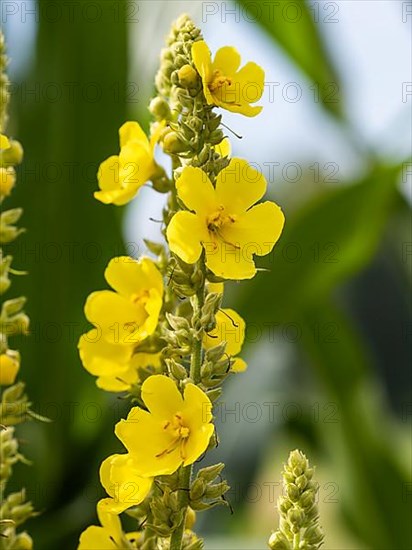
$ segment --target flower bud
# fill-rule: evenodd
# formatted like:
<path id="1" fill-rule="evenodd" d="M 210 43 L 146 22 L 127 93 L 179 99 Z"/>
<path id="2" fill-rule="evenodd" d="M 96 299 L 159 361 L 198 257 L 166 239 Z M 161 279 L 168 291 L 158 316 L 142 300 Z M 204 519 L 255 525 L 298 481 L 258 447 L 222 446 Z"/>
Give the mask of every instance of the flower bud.
<path id="1" fill-rule="evenodd" d="M 2 151 L 0 156 L 0 160 L 2 164 L 9 165 L 16 165 L 21 163 L 23 159 L 23 148 L 19 141 L 15 140 L 10 140 L 10 147 Z"/>
<path id="2" fill-rule="evenodd" d="M 300 494 L 300 492 L 297 486 L 293 483 L 289 483 L 286 488 L 287 494 L 287 495 L 293 503 L 294 502 L 298 501 Z"/>
<path id="3" fill-rule="evenodd" d="M 0 295 L 6 292 L 10 286 L 11 284 L 11 282 L 7 274 L 5 274 L 0 276 Z"/>
<path id="4" fill-rule="evenodd" d="M 187 529 L 191 530 L 193 527 L 195 523 L 196 519 L 196 514 L 194 510 L 189 506 L 187 510 L 185 525 L 185 529 Z"/>
<path id="5" fill-rule="evenodd" d="M 191 88 L 195 87 L 198 81 L 199 77 L 197 72 L 190 64 L 184 64 L 178 71 L 178 75 L 179 81 L 182 86 L 186 88 Z"/>
<path id="6" fill-rule="evenodd" d="M 175 154 L 183 152 L 187 150 L 187 146 L 180 138 L 176 132 L 172 131 L 166 134 L 163 141 L 163 148 L 165 153 L 170 153 Z"/>
<path id="7" fill-rule="evenodd" d="M 29 534 L 25 532 L 18 534 L 12 547 L 11 546 L 11 550 L 32 550 L 33 546 L 33 541 Z"/>
<path id="8" fill-rule="evenodd" d="M 269 539 L 268 543 L 271 550 L 290 550 L 292 547 L 288 540 L 286 538 L 282 533 L 278 532 L 274 533 L 273 532 Z"/>
<path id="9" fill-rule="evenodd" d="M 169 106 L 167 102 L 164 98 L 159 97 L 155 97 L 150 101 L 149 109 L 153 116 L 159 121 L 170 118 L 170 110 Z"/>
<path id="10" fill-rule="evenodd" d="M 8 350 L 7 352 L 0 355 L 0 385 L 10 385 L 14 383 L 15 379 L 20 368 L 20 357 L 17 351 Z"/>
<path id="11" fill-rule="evenodd" d="M 16 179 L 15 176 L 15 172 L 13 167 L 6 167 L 8 168 L 0 167 L 0 199 L 10 195 L 11 192 L 15 184 Z"/>

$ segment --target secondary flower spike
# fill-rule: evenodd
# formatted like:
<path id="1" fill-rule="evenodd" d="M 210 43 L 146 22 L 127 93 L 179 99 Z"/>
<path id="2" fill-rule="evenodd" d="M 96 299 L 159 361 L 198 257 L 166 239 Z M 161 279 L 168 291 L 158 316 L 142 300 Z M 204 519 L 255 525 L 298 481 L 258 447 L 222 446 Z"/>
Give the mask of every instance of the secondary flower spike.
<path id="1" fill-rule="evenodd" d="M 234 47 L 226 46 L 218 50 L 212 62 L 211 53 L 205 41 L 196 41 L 192 47 L 192 56 L 195 66 L 201 77 L 205 97 L 209 105 L 215 105 L 224 109 L 251 117 L 258 115 L 263 107 L 249 105 L 258 101 L 262 97 L 264 86 L 264 70 L 254 62 L 249 62 L 239 70 L 241 60 L 240 55 Z"/>
<path id="2" fill-rule="evenodd" d="M 95 198 L 106 204 L 123 205 L 130 201 L 138 191 L 157 171 L 157 167 L 154 157 L 154 150 L 162 125 L 158 127 L 149 140 L 140 126 L 137 122 L 127 122 L 119 128 L 120 146 L 120 154 L 111 156 L 101 163 L 98 172 L 98 181 L 100 190 L 94 193 Z"/>
<path id="3" fill-rule="evenodd" d="M 144 257 L 138 260 L 125 256 L 111 259 L 105 271 L 105 279 L 114 290 L 96 291 L 89 295 L 85 305 L 85 313 L 87 318 L 101 333 L 102 338 L 107 342 L 113 344 L 136 345 L 155 331 L 162 305 L 163 287 L 163 278 L 153 261 Z"/>
<path id="4" fill-rule="evenodd" d="M 269 253 L 281 235 L 284 223 L 284 216 L 280 208 L 275 203 L 268 201 L 255 205 L 266 192 L 267 184 L 263 175 L 248 164 L 245 160 L 233 158 L 227 167 L 217 175 L 215 188 L 202 168 L 185 167 L 176 183 L 178 197 L 189 211 L 179 211 L 173 217 L 167 229 L 167 236 L 170 249 L 186 263 L 193 264 L 199 259 L 204 248 L 207 267 L 217 276 L 228 279 L 249 279 L 255 275 L 256 269 L 252 254 L 265 255 Z"/>
<path id="5" fill-rule="evenodd" d="M 135 474 L 150 477 L 173 474 L 181 465 L 187 466 L 194 463 L 206 450 L 214 430 L 211 411 L 212 405 L 206 394 L 198 387 L 191 383 L 186 384 L 183 397 L 173 380 L 163 375 L 154 375 L 145 380 L 142 386 L 142 399 L 149 411 L 137 407 L 132 408 L 126 420 L 121 420 L 116 426 L 115 432 L 135 461 L 136 467 Z"/>

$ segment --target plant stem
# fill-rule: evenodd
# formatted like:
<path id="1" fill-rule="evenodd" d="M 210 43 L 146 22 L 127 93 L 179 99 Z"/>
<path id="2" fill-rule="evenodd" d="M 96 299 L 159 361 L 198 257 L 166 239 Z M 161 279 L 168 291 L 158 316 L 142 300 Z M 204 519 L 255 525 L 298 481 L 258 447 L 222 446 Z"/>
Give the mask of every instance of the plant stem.
<path id="1" fill-rule="evenodd" d="M 185 527 L 187 510 L 189 499 L 189 493 L 192 469 L 192 465 L 180 468 L 179 483 L 180 487 L 178 500 L 179 508 L 184 510 L 182 520 L 180 524 L 174 532 L 172 533 L 170 541 L 170 550 L 181 550 L 182 546 L 182 541 Z"/>
<path id="2" fill-rule="evenodd" d="M 189 501 L 189 494 L 192 471 L 192 465 L 180 468 L 179 481 L 179 494 L 178 499 L 179 509 L 184 510 L 182 521 L 176 530 L 172 533 L 170 541 L 170 550 L 181 550 L 186 519 L 187 509 Z M 190 371 L 190 376 L 195 384 L 199 384 L 200 380 L 200 375 L 202 360 L 202 334 L 194 341 L 191 358 Z M 197 306 L 199 309 L 203 306 L 204 298 L 204 286 L 197 292 Z"/>

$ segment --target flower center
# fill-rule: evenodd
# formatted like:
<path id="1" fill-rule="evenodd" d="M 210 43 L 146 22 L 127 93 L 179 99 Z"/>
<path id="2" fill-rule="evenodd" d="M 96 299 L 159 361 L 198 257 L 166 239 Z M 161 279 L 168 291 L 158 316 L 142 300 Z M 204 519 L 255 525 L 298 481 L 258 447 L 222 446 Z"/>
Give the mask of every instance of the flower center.
<path id="1" fill-rule="evenodd" d="M 132 302 L 136 305 L 140 305 L 144 306 L 146 303 L 150 295 L 149 291 L 146 289 L 143 290 L 137 293 L 132 294 L 131 299 Z"/>
<path id="2" fill-rule="evenodd" d="M 208 86 L 211 92 L 213 92 L 221 88 L 225 85 L 231 86 L 232 84 L 232 79 L 224 75 L 222 71 L 218 69 L 213 72 L 213 76 L 211 81 Z"/>
<path id="3" fill-rule="evenodd" d="M 186 451 L 185 449 L 187 441 L 190 435 L 190 429 L 185 425 L 180 412 L 177 412 L 170 421 L 165 421 L 163 425 L 163 429 L 168 431 L 173 438 L 169 446 L 165 450 L 160 453 L 156 455 L 156 459 L 171 453 L 178 448 L 180 448 L 180 455 L 183 461 L 186 457 Z"/>
<path id="4" fill-rule="evenodd" d="M 209 232 L 218 234 L 222 227 L 226 225 L 234 223 L 236 220 L 236 216 L 232 214 L 225 213 L 224 205 L 220 205 L 218 210 L 212 214 L 207 217 L 206 221 Z"/>

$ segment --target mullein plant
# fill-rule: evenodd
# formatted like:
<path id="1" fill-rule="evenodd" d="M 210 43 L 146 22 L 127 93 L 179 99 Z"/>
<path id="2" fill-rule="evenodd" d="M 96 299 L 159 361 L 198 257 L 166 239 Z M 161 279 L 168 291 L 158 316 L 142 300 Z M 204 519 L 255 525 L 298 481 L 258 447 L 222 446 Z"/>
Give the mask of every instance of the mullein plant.
<path id="1" fill-rule="evenodd" d="M 20 353 L 8 346 L 13 337 L 28 333 L 29 320 L 23 309 L 26 298 L 20 297 L 2 301 L 0 312 L 0 389 L 1 393 L 0 404 L 0 550 L 30 550 L 33 546 L 32 540 L 28 532 L 17 532 L 18 528 L 34 514 L 33 505 L 26 500 L 24 488 L 17 492 L 8 492 L 8 486 L 13 470 L 13 466 L 18 462 L 27 462 L 19 450 L 19 444 L 15 434 L 15 426 L 36 416 L 31 410 L 25 391 L 24 382 L 15 383 L 20 367 Z M 24 230 L 15 226 L 23 212 L 21 208 L 3 210 L 3 202 L 11 194 L 16 182 L 15 166 L 22 161 L 23 149 L 18 141 L 10 139 L 3 133 L 7 120 L 7 106 L 9 98 L 9 82 L 5 71 L 7 63 L 4 36 L 0 33 L 0 203 L 1 207 L 0 222 L 0 295 L 8 292 L 11 285 L 10 275 L 18 275 L 23 273 L 12 268 L 13 257 L 4 253 L 3 245 L 8 245 L 18 237 Z"/>
<path id="2" fill-rule="evenodd" d="M 313 480 L 314 470 L 310 465 L 305 455 L 300 450 L 293 450 L 290 455 L 282 473 L 283 487 L 282 493 L 278 500 L 277 505 L 280 518 L 278 530 L 272 534 L 269 540 L 269 550 L 318 550 L 322 545 L 324 536 L 318 522 L 319 516 L 317 502 L 319 489 L 317 483 Z"/>
<path id="3" fill-rule="evenodd" d="M 213 421 L 213 407 L 227 378 L 247 369 L 245 361 L 239 357 L 245 333 L 245 322 L 237 312 L 222 306 L 225 281 L 250 279 L 258 274 L 253 255 L 268 255 L 281 235 L 284 219 L 281 209 L 271 201 L 260 202 L 268 187 L 264 176 L 244 159 L 230 157 L 230 143 L 222 130 L 222 115 L 215 112 L 218 107 L 253 118 L 263 108 L 254 104 L 263 96 L 264 70 L 252 61 L 243 65 L 236 49 L 228 46 L 220 48 L 213 58 L 199 30 L 187 15 L 183 15 L 173 24 L 155 81 L 157 93 L 148 106 L 154 118 L 148 137 L 137 122 L 124 122 L 119 131 L 119 152 L 105 160 L 99 167 L 96 199 L 105 204 L 123 205 L 135 197 L 142 186 L 150 181 L 154 190 L 167 196 L 162 223 L 165 244 L 145 241 L 151 255 L 136 259 L 124 256 L 112 258 L 103 274 L 110 288 L 94 292 L 86 300 L 85 314 L 92 327 L 79 341 L 80 356 L 85 369 L 95 376 L 98 387 L 109 392 L 121 392 L 131 400 L 129 415 L 116 424 L 115 433 L 125 449 L 105 459 L 100 468 L 100 480 L 108 496 L 96 504 L 100 525 L 89 526 L 80 536 L 79 550 L 143 549 L 198 550 L 204 545 L 193 531 L 196 512 L 227 504 L 225 494 L 230 487 L 222 477 L 223 463 L 201 468 L 200 461 L 208 451 L 215 448 L 218 440 Z M 156 146 L 171 157 L 171 175 L 155 159 Z M 135 530 L 129 534 L 123 531 L 120 516 L 123 512 L 135 519 Z"/>

